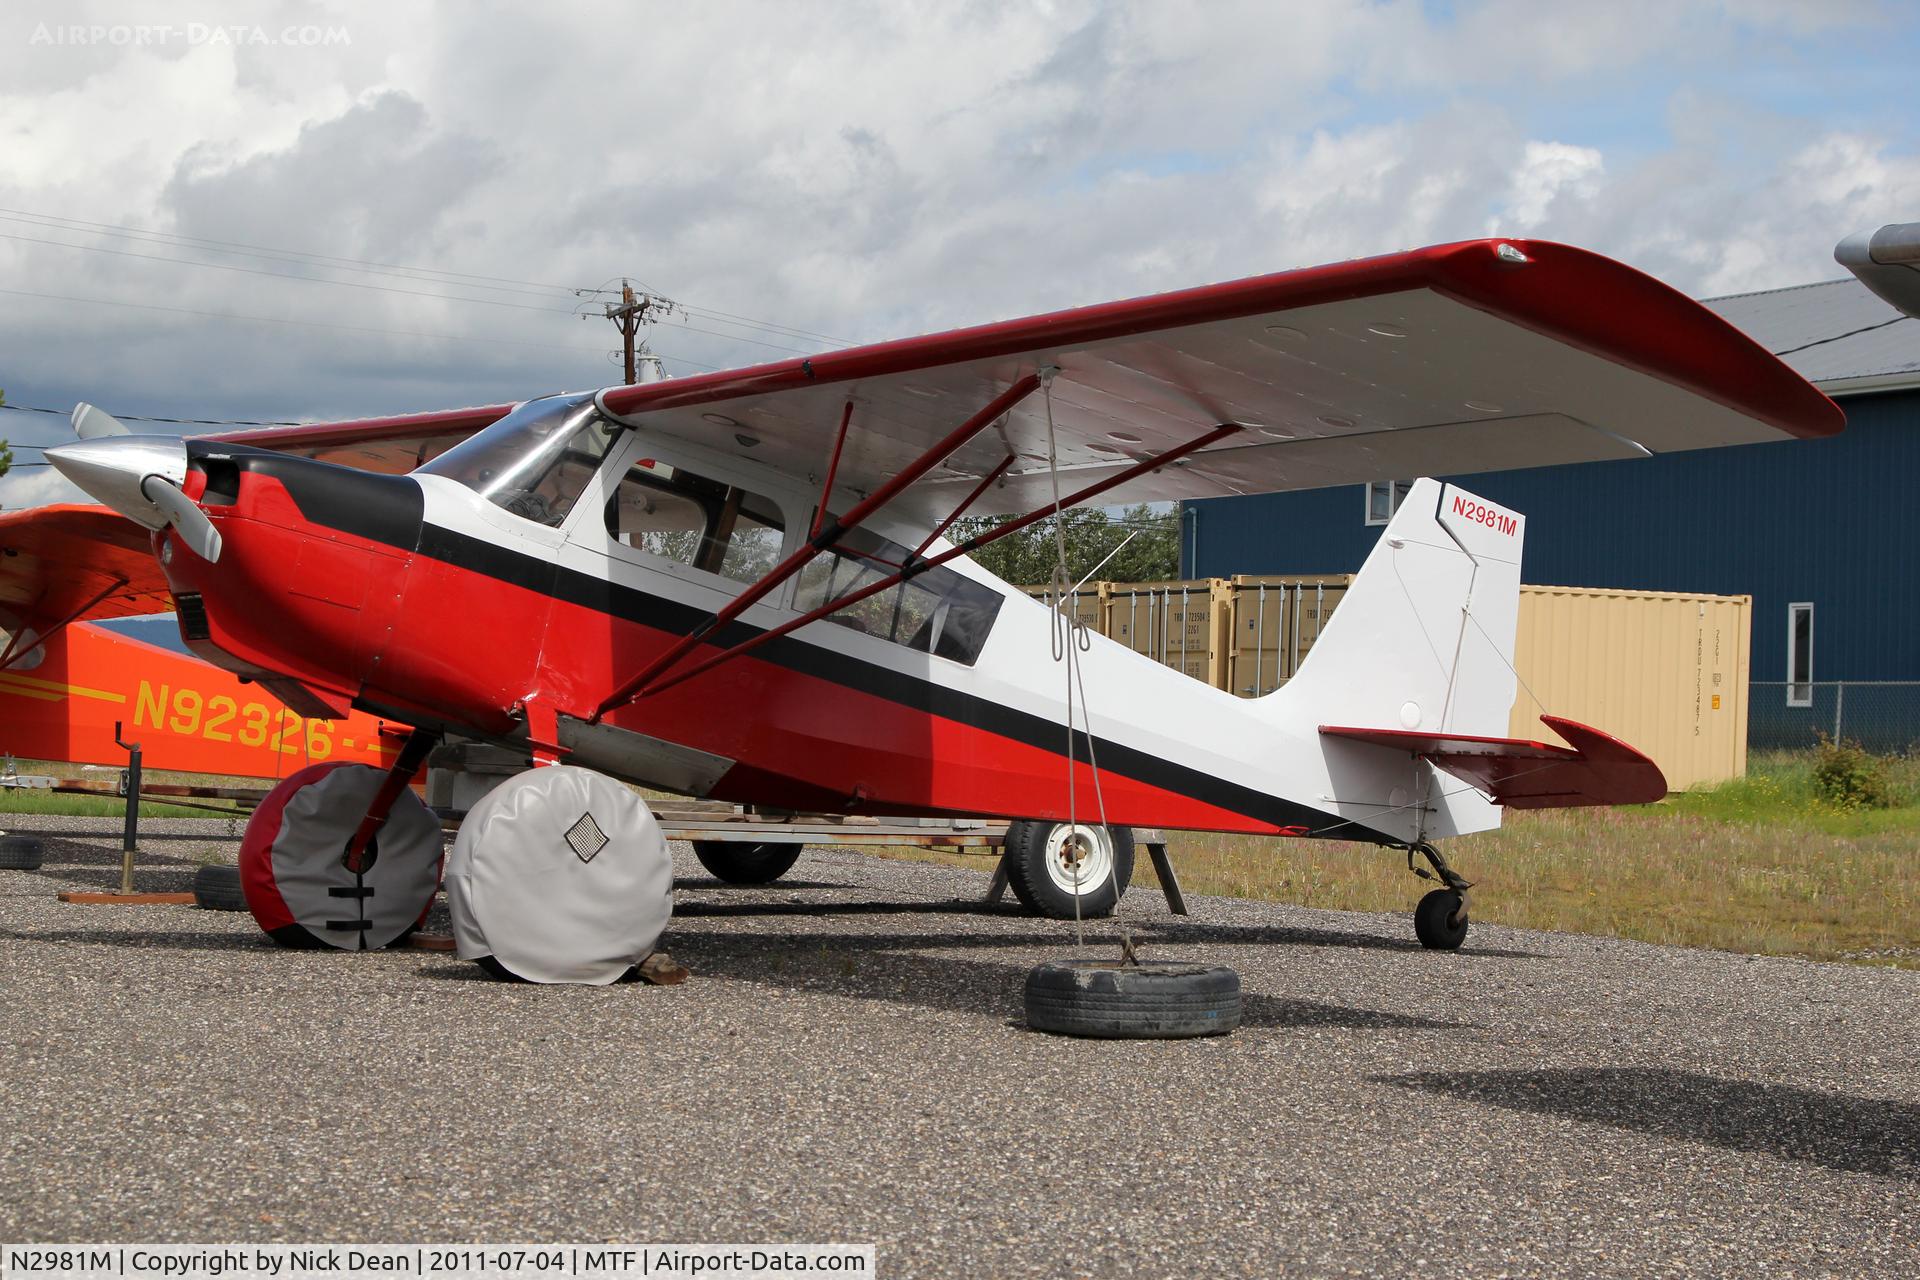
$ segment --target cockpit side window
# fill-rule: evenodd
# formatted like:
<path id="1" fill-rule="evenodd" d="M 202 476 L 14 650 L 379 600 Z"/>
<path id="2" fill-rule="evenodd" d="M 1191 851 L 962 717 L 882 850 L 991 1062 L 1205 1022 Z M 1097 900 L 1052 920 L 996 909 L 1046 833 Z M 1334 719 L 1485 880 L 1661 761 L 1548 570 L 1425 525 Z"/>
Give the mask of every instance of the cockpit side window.
<path id="1" fill-rule="evenodd" d="M 779 562 L 785 525 L 778 505 L 764 496 L 697 475 L 656 460 L 643 458 L 631 466 L 607 505 L 606 524 L 609 535 L 616 543 L 745 583 L 756 581 Z"/>
<path id="2" fill-rule="evenodd" d="M 418 473 L 441 475 L 462 483 L 514 515 L 548 527 L 559 527 L 593 478 L 622 428 L 601 417 L 588 394 L 531 400 L 496 423 L 418 468 Z"/>
<path id="3" fill-rule="evenodd" d="M 938 566 L 827 617 L 827 621 L 916 650 L 971 665 L 977 660 L 1001 605 L 1001 594 L 949 569 Z M 813 560 L 802 570 L 794 607 L 806 612 L 895 573 L 910 557 L 906 547 L 858 529 L 843 534 L 834 550 Z"/>

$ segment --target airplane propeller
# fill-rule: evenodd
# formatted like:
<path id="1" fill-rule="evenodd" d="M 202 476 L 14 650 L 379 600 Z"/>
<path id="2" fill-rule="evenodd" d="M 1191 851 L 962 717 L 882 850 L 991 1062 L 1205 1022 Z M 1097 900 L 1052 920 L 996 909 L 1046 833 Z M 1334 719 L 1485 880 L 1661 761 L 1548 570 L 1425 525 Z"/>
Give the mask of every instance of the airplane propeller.
<path id="1" fill-rule="evenodd" d="M 74 434 L 81 439 L 89 439 L 130 434 L 129 428 L 104 410 L 85 402 L 81 402 L 76 405 L 71 417 Z"/>
<path id="2" fill-rule="evenodd" d="M 170 480 L 160 475 L 148 475 L 141 481 L 140 492 L 156 508 L 163 513 L 178 535 L 193 551 L 210 563 L 218 562 L 223 548 L 222 536 L 212 524 L 203 509 Z"/>
<path id="3" fill-rule="evenodd" d="M 76 441 L 47 449 L 44 456 L 64 475 L 95 498 L 151 530 L 173 527 L 182 543 L 209 562 L 218 562 L 223 546 L 222 537 L 201 507 L 180 489 L 188 468 L 184 445 L 177 436 L 134 435 L 122 422 L 95 406 L 82 402 L 72 412 Z"/>

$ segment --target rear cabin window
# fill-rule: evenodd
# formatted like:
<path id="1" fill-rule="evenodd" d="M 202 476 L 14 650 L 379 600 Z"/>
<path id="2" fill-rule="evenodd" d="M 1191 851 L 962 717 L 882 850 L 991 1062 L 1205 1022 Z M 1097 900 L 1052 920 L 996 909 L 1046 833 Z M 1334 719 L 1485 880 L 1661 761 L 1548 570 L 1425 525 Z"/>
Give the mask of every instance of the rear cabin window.
<path id="1" fill-rule="evenodd" d="M 766 497 L 651 459 L 643 459 L 631 466 L 605 510 L 608 533 L 616 543 L 748 584 L 767 574 L 780 560 L 785 527 L 778 506 Z"/>
<path id="2" fill-rule="evenodd" d="M 970 665 L 976 661 L 1000 608 L 1001 594 L 941 566 L 828 616 L 827 621 L 913 649 Z M 794 607 L 806 612 L 895 573 L 908 560 L 908 549 L 878 536 L 855 529 L 842 535 L 837 549 L 817 557 L 802 570 Z"/>

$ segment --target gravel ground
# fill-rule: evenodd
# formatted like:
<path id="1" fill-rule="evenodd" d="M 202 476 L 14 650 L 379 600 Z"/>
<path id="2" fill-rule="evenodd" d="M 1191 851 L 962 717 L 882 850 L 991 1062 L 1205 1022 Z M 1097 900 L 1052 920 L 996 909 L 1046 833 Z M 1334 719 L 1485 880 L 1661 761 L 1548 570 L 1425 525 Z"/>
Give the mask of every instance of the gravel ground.
<path id="1" fill-rule="evenodd" d="M 10 817 L 50 838 L 43 872 L 0 872 L 0 1238 L 19 1241 L 874 1241 L 882 1275 L 1018 1275 L 1920 1276 L 1920 974 L 1678 949 L 1479 925 L 1461 954 L 1425 953 L 1411 942 L 1410 919 L 1197 897 L 1186 921 L 1139 891 L 1126 904 L 1152 955 L 1232 963 L 1246 982 L 1246 1025 L 1226 1039 L 1160 1043 L 1074 1042 L 1024 1030 L 1019 990 L 1029 964 L 1073 951 L 1070 927 L 974 909 L 985 874 L 821 850 L 768 890 L 730 889 L 704 877 L 685 849 L 671 951 L 696 974 L 685 986 L 568 989 L 496 984 L 448 954 L 279 953 L 242 916 L 172 907 L 64 906 L 54 891 L 117 885 L 117 819 Z M 234 856 L 224 820 L 146 822 L 140 889 L 184 889 L 198 861 Z"/>

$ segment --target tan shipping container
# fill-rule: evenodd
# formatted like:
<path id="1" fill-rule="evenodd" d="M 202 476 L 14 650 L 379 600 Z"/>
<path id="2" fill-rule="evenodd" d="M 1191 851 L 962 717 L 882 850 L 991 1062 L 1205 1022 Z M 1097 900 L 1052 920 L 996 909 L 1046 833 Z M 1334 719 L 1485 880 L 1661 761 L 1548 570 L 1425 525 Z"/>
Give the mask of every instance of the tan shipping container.
<path id="1" fill-rule="evenodd" d="M 1095 634 L 1107 635 L 1107 595 L 1110 584 L 1099 582 L 1085 584 L 1074 592 L 1069 612 L 1072 617 Z M 1051 591 L 1045 587 L 1027 587 L 1025 593 L 1045 603 Z"/>
<path id="2" fill-rule="evenodd" d="M 1292 677 L 1316 641 L 1351 580 L 1351 575 L 1239 575 L 1231 579 L 1232 607 L 1229 626 L 1230 636 L 1226 689 L 1241 696 L 1257 696 L 1270 692 Z"/>
<path id="3" fill-rule="evenodd" d="M 1750 647 L 1751 597 L 1602 589 L 1523 586 L 1515 661 L 1522 683 L 1509 721 L 1512 736 L 1553 739 L 1538 718 L 1542 710 L 1602 729 L 1647 753 L 1659 764 L 1674 791 L 1742 776 L 1746 766 Z"/>
<path id="4" fill-rule="evenodd" d="M 1231 592 L 1223 579 L 1104 584 L 1107 590 L 1107 635 L 1122 644 L 1217 688 L 1224 684 L 1226 665 L 1226 634 L 1231 608 Z"/>
<path id="5" fill-rule="evenodd" d="M 1510 736 L 1557 741 L 1539 720 L 1542 710 L 1602 729 L 1652 756 L 1675 791 L 1744 775 L 1746 765 L 1751 597 L 1522 585 L 1515 658 L 1518 686 L 1509 722 Z M 1351 575 L 1243 575 L 1236 578 L 1145 583 L 1089 583 L 1076 595 L 1075 610 L 1091 628 L 1214 687 L 1248 698 L 1273 691 L 1296 673 L 1351 583 Z"/>

